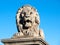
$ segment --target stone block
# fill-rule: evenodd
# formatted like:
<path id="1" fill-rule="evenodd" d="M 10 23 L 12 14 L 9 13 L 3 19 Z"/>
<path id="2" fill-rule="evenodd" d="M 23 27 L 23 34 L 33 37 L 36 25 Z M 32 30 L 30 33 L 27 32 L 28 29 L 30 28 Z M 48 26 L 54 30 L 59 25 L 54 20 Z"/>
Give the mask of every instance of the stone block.
<path id="1" fill-rule="evenodd" d="M 11 39 L 2 39 L 2 41 L 4 44 L 5 45 L 48 45 L 47 42 L 46 43 L 43 39 L 39 38 L 35 38 L 31 37 L 32 38 L 23 38 Z"/>

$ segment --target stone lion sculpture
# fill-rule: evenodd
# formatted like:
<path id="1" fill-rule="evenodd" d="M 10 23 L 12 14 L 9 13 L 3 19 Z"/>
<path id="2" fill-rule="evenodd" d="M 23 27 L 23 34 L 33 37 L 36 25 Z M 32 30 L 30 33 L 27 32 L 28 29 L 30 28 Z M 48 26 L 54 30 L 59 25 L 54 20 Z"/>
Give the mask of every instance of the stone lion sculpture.
<path id="1" fill-rule="evenodd" d="M 18 31 L 19 32 L 14 35 L 16 37 L 14 38 L 19 37 L 40 37 L 44 39 L 44 36 L 43 31 L 38 29 L 39 24 L 40 22 L 39 18 L 39 14 L 38 14 L 37 10 L 29 5 L 26 5 L 21 8 L 19 8 L 19 9 L 16 16 L 16 22 Z"/>

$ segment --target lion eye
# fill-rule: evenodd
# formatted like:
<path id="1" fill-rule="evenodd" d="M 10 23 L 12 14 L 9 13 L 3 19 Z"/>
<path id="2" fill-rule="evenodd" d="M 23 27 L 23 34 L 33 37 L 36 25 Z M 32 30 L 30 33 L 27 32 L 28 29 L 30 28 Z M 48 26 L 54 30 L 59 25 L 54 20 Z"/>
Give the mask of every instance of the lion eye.
<path id="1" fill-rule="evenodd" d="M 26 12 L 22 13 L 25 15 L 26 15 Z"/>
<path id="2" fill-rule="evenodd" d="M 25 14 L 22 14 L 22 18 L 24 15 Z"/>
<path id="3" fill-rule="evenodd" d="M 29 13 L 32 14 L 32 12 Z"/>

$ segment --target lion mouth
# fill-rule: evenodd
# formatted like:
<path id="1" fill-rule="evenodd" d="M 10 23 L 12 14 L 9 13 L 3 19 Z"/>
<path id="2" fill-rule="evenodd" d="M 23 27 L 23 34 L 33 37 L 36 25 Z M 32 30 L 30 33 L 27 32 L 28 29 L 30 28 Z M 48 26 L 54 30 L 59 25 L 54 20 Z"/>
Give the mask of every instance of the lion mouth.
<path id="1" fill-rule="evenodd" d="M 32 21 L 31 20 L 27 20 L 24 22 L 27 22 L 30 23 L 28 22 L 32 23 Z"/>
<path id="2" fill-rule="evenodd" d="M 31 27 L 32 21 L 28 19 L 29 20 L 20 20 L 20 24 L 22 24 L 24 30 L 25 29 L 29 29 L 27 28 Z"/>
<path id="3" fill-rule="evenodd" d="M 28 20 L 26 20 L 23 26 L 23 29 L 29 29 L 27 28 L 31 27 L 31 25 L 32 21 Z"/>

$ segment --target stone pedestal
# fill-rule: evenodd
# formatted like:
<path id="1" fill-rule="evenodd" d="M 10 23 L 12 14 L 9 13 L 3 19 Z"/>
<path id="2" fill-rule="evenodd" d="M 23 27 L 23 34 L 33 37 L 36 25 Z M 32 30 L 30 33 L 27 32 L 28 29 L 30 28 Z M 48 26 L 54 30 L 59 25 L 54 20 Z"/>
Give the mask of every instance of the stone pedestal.
<path id="1" fill-rule="evenodd" d="M 19 38 L 15 39 L 2 39 L 2 41 L 4 44 L 5 45 L 48 45 L 43 39 L 39 38 Z"/>

